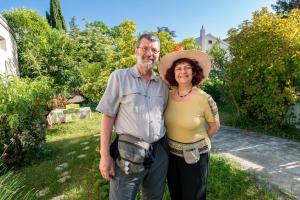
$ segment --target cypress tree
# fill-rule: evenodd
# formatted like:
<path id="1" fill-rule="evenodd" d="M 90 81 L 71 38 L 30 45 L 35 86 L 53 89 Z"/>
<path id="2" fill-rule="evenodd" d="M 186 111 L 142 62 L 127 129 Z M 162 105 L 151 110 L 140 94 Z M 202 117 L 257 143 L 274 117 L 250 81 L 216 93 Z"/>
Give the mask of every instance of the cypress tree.
<path id="1" fill-rule="evenodd" d="M 59 30 L 67 30 L 64 18 L 62 12 L 59 0 L 51 0 L 50 3 L 50 14 L 47 10 L 46 15 L 46 17 L 48 21 L 48 22 L 52 28 L 55 28 Z"/>
<path id="2" fill-rule="evenodd" d="M 271 5 L 271 6 L 276 12 L 277 13 L 287 14 L 293 9 L 300 9 L 300 0 L 277 0 L 275 5 Z"/>

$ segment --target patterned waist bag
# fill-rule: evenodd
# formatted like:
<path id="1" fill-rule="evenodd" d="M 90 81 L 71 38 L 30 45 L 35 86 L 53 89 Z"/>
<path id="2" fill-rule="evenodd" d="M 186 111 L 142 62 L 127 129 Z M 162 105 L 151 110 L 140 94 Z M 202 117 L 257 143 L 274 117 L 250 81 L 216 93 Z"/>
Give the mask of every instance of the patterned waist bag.
<path id="1" fill-rule="evenodd" d="M 191 143 L 184 143 L 178 142 L 168 138 L 167 140 L 170 148 L 170 153 L 180 157 L 183 157 L 186 163 L 188 164 L 192 164 L 197 163 L 200 159 L 201 154 L 203 154 L 209 152 L 209 149 L 205 139 L 202 139 L 198 141 Z"/>
<path id="2" fill-rule="evenodd" d="M 154 160 L 155 153 L 153 150 L 153 144 L 149 143 L 146 142 L 136 137 L 132 136 L 128 134 L 119 134 L 118 137 L 117 143 L 115 143 L 115 150 L 117 147 L 117 152 L 116 156 L 114 156 L 115 161 L 118 166 L 125 174 L 129 174 L 138 173 L 143 171 L 146 169 L 150 168 L 150 167 Z"/>

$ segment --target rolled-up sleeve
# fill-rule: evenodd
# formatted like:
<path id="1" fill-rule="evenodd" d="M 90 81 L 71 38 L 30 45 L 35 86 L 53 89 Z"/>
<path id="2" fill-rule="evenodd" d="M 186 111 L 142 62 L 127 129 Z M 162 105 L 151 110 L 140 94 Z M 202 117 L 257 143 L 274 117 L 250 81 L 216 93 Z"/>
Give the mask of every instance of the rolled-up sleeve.
<path id="1" fill-rule="evenodd" d="M 97 111 L 107 115 L 111 117 L 115 117 L 118 111 L 120 103 L 119 94 L 119 82 L 118 77 L 116 71 L 114 71 L 110 76 L 108 80 L 108 83 L 105 91 L 97 107 L 96 108 Z"/>

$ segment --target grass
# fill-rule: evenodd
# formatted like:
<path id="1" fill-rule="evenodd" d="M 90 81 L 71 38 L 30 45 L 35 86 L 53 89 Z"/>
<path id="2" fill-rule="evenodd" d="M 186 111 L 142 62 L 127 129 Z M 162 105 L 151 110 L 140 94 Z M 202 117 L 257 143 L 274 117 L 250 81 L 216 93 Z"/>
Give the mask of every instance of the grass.
<path id="1" fill-rule="evenodd" d="M 42 159 L 37 161 L 32 165 L 14 172 L 14 174 L 24 180 L 24 187 L 25 191 L 39 191 L 48 188 L 48 193 L 44 196 L 34 199 L 50 199 L 56 196 L 64 195 L 64 199 L 90 199 L 88 200 L 108 199 L 108 192 L 109 188 L 108 183 L 100 177 L 98 168 L 99 156 L 97 147 L 99 142 L 94 135 L 98 134 L 100 114 L 94 113 L 92 119 L 79 121 L 72 123 L 63 124 L 49 128 L 47 132 L 47 148 L 49 151 L 49 155 Z M 270 192 L 262 187 L 258 186 L 256 177 L 240 169 L 227 161 L 217 154 L 212 154 L 210 162 L 210 170 L 208 192 L 208 199 L 214 200 L 221 199 L 253 199 L 261 200 L 263 199 L 270 200 L 277 199 L 276 195 Z M 67 161 L 68 167 L 64 170 L 69 172 L 71 178 L 62 184 L 57 182 L 62 173 L 55 170 L 57 166 Z M 89 142 L 90 149 L 84 150 L 83 142 Z M 167 188 L 163 200 L 170 199 Z M 79 159 L 76 157 L 82 153 L 87 154 L 85 158 Z M 73 155 L 66 155 L 73 151 L 77 152 Z M 140 193 L 137 198 L 140 199 Z"/>
<path id="2" fill-rule="evenodd" d="M 33 199 L 34 197 L 34 191 L 30 190 L 31 191 L 26 191 L 24 188 L 24 179 L 20 178 L 21 177 L 15 174 L 11 171 L 7 171 L 7 169 L 0 164 L 0 175 L 1 173 L 0 180 L 0 200 L 6 200 L 25 199 Z"/>
<path id="3" fill-rule="evenodd" d="M 242 199 L 253 200 L 273 200 L 277 199 L 276 194 L 272 191 L 267 190 L 265 186 L 252 174 L 251 174 L 246 171 L 242 170 L 237 166 L 235 164 L 231 163 L 218 154 L 212 154 L 210 161 L 209 175 L 208 184 L 208 199 L 214 200 L 221 199 L 219 200 L 227 199 L 244 200 Z"/>
<path id="4" fill-rule="evenodd" d="M 97 139 L 94 135 L 99 133 L 99 125 L 100 115 L 94 112 L 91 120 L 83 120 L 71 123 L 63 124 L 59 126 L 54 126 L 47 131 L 47 148 L 49 151 L 49 155 L 42 160 L 35 162 L 35 164 L 24 168 L 18 171 L 18 174 L 22 176 L 26 181 L 25 189 L 30 190 L 34 189 L 39 191 L 49 187 L 49 192 L 44 196 L 38 199 L 49 199 L 56 196 L 64 195 L 66 199 L 99 199 L 100 193 L 99 183 L 97 184 L 99 178 L 98 165 L 98 156 L 97 149 L 99 141 Z M 63 171 L 68 171 L 71 178 L 62 183 L 57 182 L 61 175 L 63 173 L 54 169 L 62 163 L 68 163 L 68 167 Z M 84 142 L 89 142 L 89 150 L 82 150 L 87 145 L 83 145 Z M 81 154 L 86 154 L 86 157 L 79 159 L 76 157 Z M 67 155 L 67 153 L 75 151 L 77 152 L 73 155 Z"/>
<path id="5" fill-rule="evenodd" d="M 256 132 L 256 133 L 278 137 L 290 140 L 297 142 L 300 142 L 300 130 L 289 126 L 282 127 L 281 129 L 275 129 L 277 130 L 271 129 L 267 129 L 258 123 L 254 121 L 238 119 L 234 113 L 229 111 L 224 111 L 220 110 L 220 120 L 222 124 L 239 128 Z"/>
<path id="6" fill-rule="evenodd" d="M 278 199 L 279 191 L 269 190 L 269 186 L 267 182 L 263 182 L 258 180 L 254 175 L 242 170 L 236 165 L 230 162 L 223 158 L 220 154 L 212 153 L 210 158 L 208 183 L 207 198 L 209 200 L 246 200 L 274 200 Z M 163 200 L 169 200 L 170 196 L 168 191 L 166 187 Z M 137 199 L 141 199 L 139 194 Z"/>

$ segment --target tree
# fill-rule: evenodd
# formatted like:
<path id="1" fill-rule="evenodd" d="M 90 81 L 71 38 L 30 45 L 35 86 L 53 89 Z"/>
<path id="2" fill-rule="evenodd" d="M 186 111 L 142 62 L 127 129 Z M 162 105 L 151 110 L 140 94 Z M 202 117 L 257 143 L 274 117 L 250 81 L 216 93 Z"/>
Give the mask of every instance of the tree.
<path id="1" fill-rule="evenodd" d="M 106 62 L 113 52 L 112 51 L 114 50 L 112 37 L 110 35 L 110 31 L 108 27 L 106 26 L 104 22 L 100 21 L 89 22 L 85 21 L 85 25 L 86 29 L 81 31 L 80 30 L 79 37 L 77 37 L 78 43 L 77 48 L 78 46 L 78 51 L 82 52 L 82 56 L 87 55 L 91 56 L 85 58 L 89 63 L 100 62 Z"/>
<path id="2" fill-rule="evenodd" d="M 59 91 L 72 92 L 77 91 L 81 80 L 79 70 L 84 62 L 80 57 L 79 52 L 76 51 L 77 48 L 66 32 L 52 29 L 44 18 L 40 16 L 35 12 L 24 9 L 16 9 L 5 13 L 4 14 L 5 17 L 17 36 L 18 52 L 18 57 L 21 77 L 27 77 L 33 79 L 35 79 L 40 76 L 47 76 L 53 79 L 55 85 Z"/>
<path id="3" fill-rule="evenodd" d="M 74 15 L 71 19 L 70 23 L 69 21 L 70 30 L 70 34 L 75 33 L 73 34 L 77 34 L 79 31 L 80 30 L 77 24 L 76 23 L 76 18 Z"/>
<path id="4" fill-rule="evenodd" d="M 227 84 L 231 88 L 241 114 L 246 119 L 252 119 L 259 123 L 267 128 L 277 128 L 283 125 L 287 111 L 291 104 L 295 102 L 296 98 L 296 93 L 295 89 L 297 78 L 299 81 L 300 61 L 300 57 L 299 53 L 300 45 L 299 22 L 300 18 L 300 10 L 292 10 L 288 18 L 283 18 L 279 15 L 274 14 L 265 9 L 253 14 L 252 22 L 242 23 L 238 29 L 232 29 L 229 33 L 230 52 L 232 56 L 231 64 L 226 65 L 225 72 L 228 81 Z"/>
<path id="5" fill-rule="evenodd" d="M 228 55 L 226 50 L 221 47 L 221 40 L 219 37 L 216 42 L 208 52 L 208 55 L 212 57 L 213 61 L 212 62 L 212 66 L 213 64 L 212 70 L 216 70 L 217 71 L 222 73 L 220 74 L 219 72 L 219 77 L 221 77 L 223 73 L 225 65 L 229 59 Z"/>
<path id="6" fill-rule="evenodd" d="M 164 32 L 158 32 L 157 34 L 160 40 L 160 55 L 161 57 L 168 53 L 172 52 L 175 46 L 176 46 L 176 42 L 171 36 L 168 32 L 162 31 Z"/>
<path id="7" fill-rule="evenodd" d="M 54 80 L 54 83 L 57 88 L 58 92 L 65 93 L 65 94 L 72 93 L 79 93 L 79 88 L 82 83 L 82 79 L 80 77 L 80 69 L 84 67 L 87 62 L 83 59 L 79 59 L 80 55 L 76 50 L 76 43 L 73 43 L 69 36 L 64 32 L 59 31 L 54 28 L 49 34 L 47 38 L 48 46 L 45 50 L 44 57 L 48 59 L 41 63 L 41 69 L 42 75 L 50 77 Z"/>
<path id="8" fill-rule="evenodd" d="M 125 21 L 109 30 L 107 26 L 102 22 L 98 22 L 86 23 L 86 29 L 82 31 L 77 38 L 81 41 L 79 43 L 83 48 L 87 49 L 88 55 L 92 57 L 88 58 L 89 64 L 81 70 L 81 76 L 84 82 L 80 89 L 83 93 L 86 96 L 95 102 L 98 102 L 102 95 L 106 87 L 107 79 L 112 71 L 118 68 L 124 68 L 133 66 L 135 63 L 135 54 L 134 54 L 136 39 L 135 33 L 136 29 L 134 22 L 127 19 Z"/>
<path id="9" fill-rule="evenodd" d="M 230 59 L 229 54 L 228 56 L 228 51 L 222 48 L 221 45 L 221 40 L 219 37 L 216 42 L 213 45 L 211 49 L 207 52 L 212 62 L 212 68 L 210 73 L 209 78 L 201 87 L 213 97 L 216 102 L 224 108 L 236 108 L 237 114 L 238 117 L 239 115 L 239 111 L 238 106 L 233 95 L 232 90 L 229 86 L 228 87 L 226 73 L 225 75 L 224 70 Z"/>
<path id="10" fill-rule="evenodd" d="M 275 5 L 271 5 L 271 7 L 277 12 L 275 13 L 281 14 L 279 13 L 283 14 L 287 14 L 293 9 L 300 9 L 300 0 L 277 0 Z"/>
<path id="11" fill-rule="evenodd" d="M 136 28 L 135 24 L 132 20 L 126 19 L 120 25 L 112 28 L 112 30 L 111 30 L 114 42 L 114 46 L 116 47 L 116 55 L 115 60 L 116 68 L 120 68 L 129 67 L 134 65 L 136 60 L 135 57 L 135 46 L 137 39 L 138 38 L 134 35 L 136 32 Z"/>
<path id="12" fill-rule="evenodd" d="M 176 35 L 176 32 L 175 31 L 171 31 L 168 27 L 157 27 L 157 31 L 158 33 L 163 32 L 168 32 L 172 38 L 178 37 Z"/>
<path id="13" fill-rule="evenodd" d="M 66 31 L 67 29 L 64 18 L 62 12 L 59 0 L 50 0 L 50 14 L 47 10 L 46 15 L 46 17 L 50 26 L 59 30 L 63 30 Z"/>
<path id="14" fill-rule="evenodd" d="M 200 46 L 195 44 L 197 43 L 196 42 L 194 38 L 187 38 L 185 39 L 179 43 L 185 50 L 200 50 Z"/>
<path id="15" fill-rule="evenodd" d="M 41 63 L 45 62 L 45 57 L 40 55 L 45 53 L 45 49 L 48 45 L 47 40 L 47 35 L 51 32 L 51 28 L 45 19 L 38 15 L 36 12 L 22 8 L 20 9 L 16 9 L 9 11 L 3 13 L 4 17 L 7 19 L 8 23 L 13 30 L 17 37 L 18 51 L 18 59 L 20 68 L 20 73 L 21 77 L 28 77 L 32 78 L 41 75 Z"/>
<path id="16" fill-rule="evenodd" d="M 89 64 L 81 70 L 81 76 L 83 80 L 83 84 L 81 86 L 80 91 L 87 97 L 94 102 L 99 102 L 99 101 L 105 90 L 108 78 L 113 69 L 106 66 L 105 67 L 103 63 L 93 63 Z"/>

